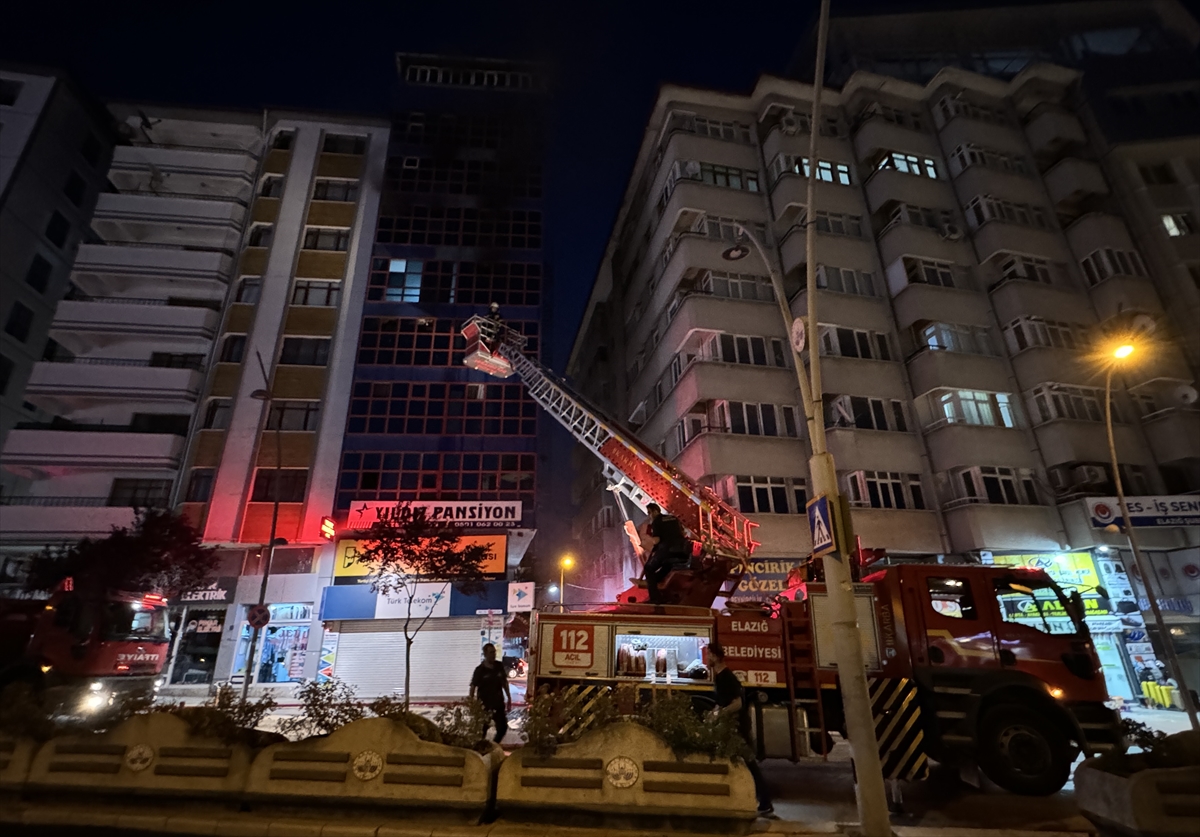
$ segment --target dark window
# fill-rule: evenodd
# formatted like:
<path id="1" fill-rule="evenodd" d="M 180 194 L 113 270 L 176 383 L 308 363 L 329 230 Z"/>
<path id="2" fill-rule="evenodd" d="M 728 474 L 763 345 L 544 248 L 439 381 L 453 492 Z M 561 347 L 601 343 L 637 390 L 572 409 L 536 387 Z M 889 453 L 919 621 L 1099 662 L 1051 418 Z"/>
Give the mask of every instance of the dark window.
<path id="1" fill-rule="evenodd" d="M 349 235 L 349 230 L 325 228 L 309 228 L 305 234 L 303 249 L 334 251 L 346 251 L 348 247 Z"/>
<path id="2" fill-rule="evenodd" d="M 307 469 L 280 469 L 277 476 L 276 469 L 264 469 L 257 470 L 251 498 L 252 502 L 274 502 L 276 498 L 276 485 L 278 482 L 278 502 L 303 502 L 308 474 Z"/>
<path id="3" fill-rule="evenodd" d="M 284 178 L 280 176 L 270 176 L 264 179 L 260 187 L 259 195 L 263 197 L 276 198 L 281 197 L 284 184 Z"/>
<path id="4" fill-rule="evenodd" d="M 85 196 L 87 184 L 85 180 L 75 172 L 71 171 L 63 190 L 64 194 L 72 204 L 78 207 L 82 204 Z"/>
<path id="5" fill-rule="evenodd" d="M 20 94 L 25 83 L 12 79 L 0 79 L 0 106 L 13 106 Z"/>
<path id="6" fill-rule="evenodd" d="M 326 338 L 285 338 L 279 362 L 282 364 L 323 366 L 327 364 L 330 340 Z"/>
<path id="7" fill-rule="evenodd" d="M 932 610 L 944 617 L 971 620 L 978 619 L 968 579 L 956 578 L 931 578 L 926 579 Z"/>
<path id="8" fill-rule="evenodd" d="M 304 431 L 316 430 L 320 412 L 320 403 L 313 401 L 282 401 L 273 403 L 267 422 L 267 428 L 272 429 Z"/>
<path id="9" fill-rule="evenodd" d="M 252 228 L 248 239 L 247 246 L 256 247 L 269 247 L 273 237 L 273 225 L 258 225 Z"/>
<path id="10" fill-rule="evenodd" d="M 94 167 L 98 164 L 102 148 L 101 144 L 95 135 L 89 134 L 85 139 L 81 147 L 80 152 L 82 156 L 88 164 Z"/>
<path id="11" fill-rule="evenodd" d="M 25 342 L 29 334 L 33 319 L 33 310 L 18 301 L 14 301 L 5 325 L 5 332 L 21 342 Z"/>
<path id="12" fill-rule="evenodd" d="M 280 150 L 291 150 L 294 139 L 294 132 L 290 131 L 280 131 L 273 137 L 271 147 Z"/>
<path id="13" fill-rule="evenodd" d="M 226 337 L 222 345 L 220 357 L 220 362 L 238 363 L 242 362 L 246 344 L 246 335 L 231 335 Z"/>
<path id="14" fill-rule="evenodd" d="M 170 434 L 183 436 L 187 435 L 190 424 L 190 414 L 134 413 L 130 423 L 130 429 L 135 432 Z"/>
<path id="15" fill-rule="evenodd" d="M 14 363 L 7 357 L 0 355 L 0 397 L 6 393 L 8 385 L 11 379 L 14 368 Z"/>
<path id="16" fill-rule="evenodd" d="M 153 507 L 158 508 L 164 507 L 168 502 L 172 481 L 155 479 L 129 479 L 119 478 L 114 480 L 108 501 L 109 506 Z"/>
<path id="17" fill-rule="evenodd" d="M 241 280 L 238 286 L 234 302 L 249 304 L 255 304 L 259 301 L 261 292 L 262 281 L 260 277 L 248 277 Z"/>
<path id="18" fill-rule="evenodd" d="M 228 399 L 211 399 L 208 404 L 206 409 L 203 427 L 207 429 L 228 429 L 232 413 L 232 401 Z"/>
<path id="19" fill-rule="evenodd" d="M 196 370 L 202 370 L 204 361 L 204 355 L 198 354 L 153 352 L 150 359 L 150 366 L 158 368 L 184 368 Z"/>
<path id="20" fill-rule="evenodd" d="M 47 239 L 58 247 L 63 248 L 70 230 L 70 224 L 67 218 L 60 213 L 55 211 L 47 225 L 45 233 Z"/>
<path id="21" fill-rule="evenodd" d="M 348 202 L 353 202 L 357 201 L 359 190 L 359 185 L 357 181 L 337 180 L 317 180 L 314 186 L 313 200 Z"/>
<path id="22" fill-rule="evenodd" d="M 210 468 L 194 468 L 191 472 L 185 496 L 185 502 L 207 502 L 210 498 L 216 469 Z"/>
<path id="23" fill-rule="evenodd" d="M 35 254 L 26 275 L 25 282 L 40 293 L 46 292 L 52 269 L 52 263 L 39 254 Z"/>
<path id="24" fill-rule="evenodd" d="M 360 155 L 365 152 L 366 138 L 361 136 L 356 136 L 329 134 L 324 138 L 323 152 Z"/>

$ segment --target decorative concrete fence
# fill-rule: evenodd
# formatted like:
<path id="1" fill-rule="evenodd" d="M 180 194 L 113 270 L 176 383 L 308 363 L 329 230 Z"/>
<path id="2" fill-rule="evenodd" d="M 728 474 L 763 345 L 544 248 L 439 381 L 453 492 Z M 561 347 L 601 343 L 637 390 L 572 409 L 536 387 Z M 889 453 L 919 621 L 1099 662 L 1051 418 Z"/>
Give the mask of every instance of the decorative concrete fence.
<path id="1" fill-rule="evenodd" d="M 1106 772 L 1096 767 L 1094 758 L 1085 761 L 1076 769 L 1074 777 L 1076 799 L 1082 813 L 1100 829 L 1102 835 L 1123 835 L 1127 837 L 1193 837 L 1200 833 L 1200 767 L 1187 767 L 1148 769 L 1124 776 Z"/>
<path id="2" fill-rule="evenodd" d="M 728 833 L 746 830 L 757 815 L 753 779 L 743 763 L 697 755 L 677 758 L 669 746 L 651 730 L 631 722 L 620 722 L 586 733 L 579 741 L 559 747 L 553 756 L 541 759 L 530 749 L 518 751 L 504 761 L 499 770 L 496 799 L 498 812 L 504 817 L 561 821 L 574 813 L 575 819 L 595 824 L 596 818 L 668 821 L 698 829 Z"/>
<path id="3" fill-rule="evenodd" d="M 37 744 L 31 739 L 0 738 L 0 791 L 15 791 L 24 786 L 29 772 L 29 768 L 37 749 Z"/>

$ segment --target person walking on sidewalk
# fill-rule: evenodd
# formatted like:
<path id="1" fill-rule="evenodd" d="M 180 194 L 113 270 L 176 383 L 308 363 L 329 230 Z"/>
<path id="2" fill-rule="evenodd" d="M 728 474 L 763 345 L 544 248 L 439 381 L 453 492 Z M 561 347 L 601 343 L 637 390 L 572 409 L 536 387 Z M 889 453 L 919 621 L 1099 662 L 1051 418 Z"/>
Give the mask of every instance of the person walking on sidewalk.
<path id="1" fill-rule="evenodd" d="M 725 651 L 718 643 L 710 643 L 707 648 L 708 656 L 714 672 L 715 699 L 719 709 L 714 711 L 717 716 L 737 715 L 737 730 L 745 745 L 743 758 L 753 778 L 759 817 L 771 817 L 774 813 L 774 807 L 755 755 L 750 733 L 750 714 L 743 687 L 733 671 L 725 666 Z"/>
<path id="2" fill-rule="evenodd" d="M 496 730 L 494 741 L 500 744 L 508 729 L 507 712 L 511 711 L 512 699 L 506 671 L 502 663 L 497 661 L 495 645 L 488 643 L 483 646 L 484 661 L 474 669 L 468 696 L 478 699 L 491 714 Z"/>

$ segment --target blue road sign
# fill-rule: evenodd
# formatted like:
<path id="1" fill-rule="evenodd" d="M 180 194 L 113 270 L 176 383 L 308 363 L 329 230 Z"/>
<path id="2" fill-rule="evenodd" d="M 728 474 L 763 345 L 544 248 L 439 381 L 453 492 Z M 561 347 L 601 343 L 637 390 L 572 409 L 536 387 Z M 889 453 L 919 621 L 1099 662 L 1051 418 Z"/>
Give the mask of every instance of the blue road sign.
<path id="1" fill-rule="evenodd" d="M 822 495 L 809 501 L 806 507 L 812 540 L 813 557 L 817 557 L 831 552 L 835 552 L 837 548 L 831 511 L 827 495 Z"/>

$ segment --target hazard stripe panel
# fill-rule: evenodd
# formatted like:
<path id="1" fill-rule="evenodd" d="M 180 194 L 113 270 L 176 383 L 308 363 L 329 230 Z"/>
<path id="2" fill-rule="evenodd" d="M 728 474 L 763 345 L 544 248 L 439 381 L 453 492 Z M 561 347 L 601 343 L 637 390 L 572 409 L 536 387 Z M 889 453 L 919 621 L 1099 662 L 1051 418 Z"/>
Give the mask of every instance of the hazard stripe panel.
<path id="1" fill-rule="evenodd" d="M 928 776 L 929 769 L 916 686 L 907 678 L 869 678 L 869 686 L 876 738 L 885 779 L 922 780 Z"/>

